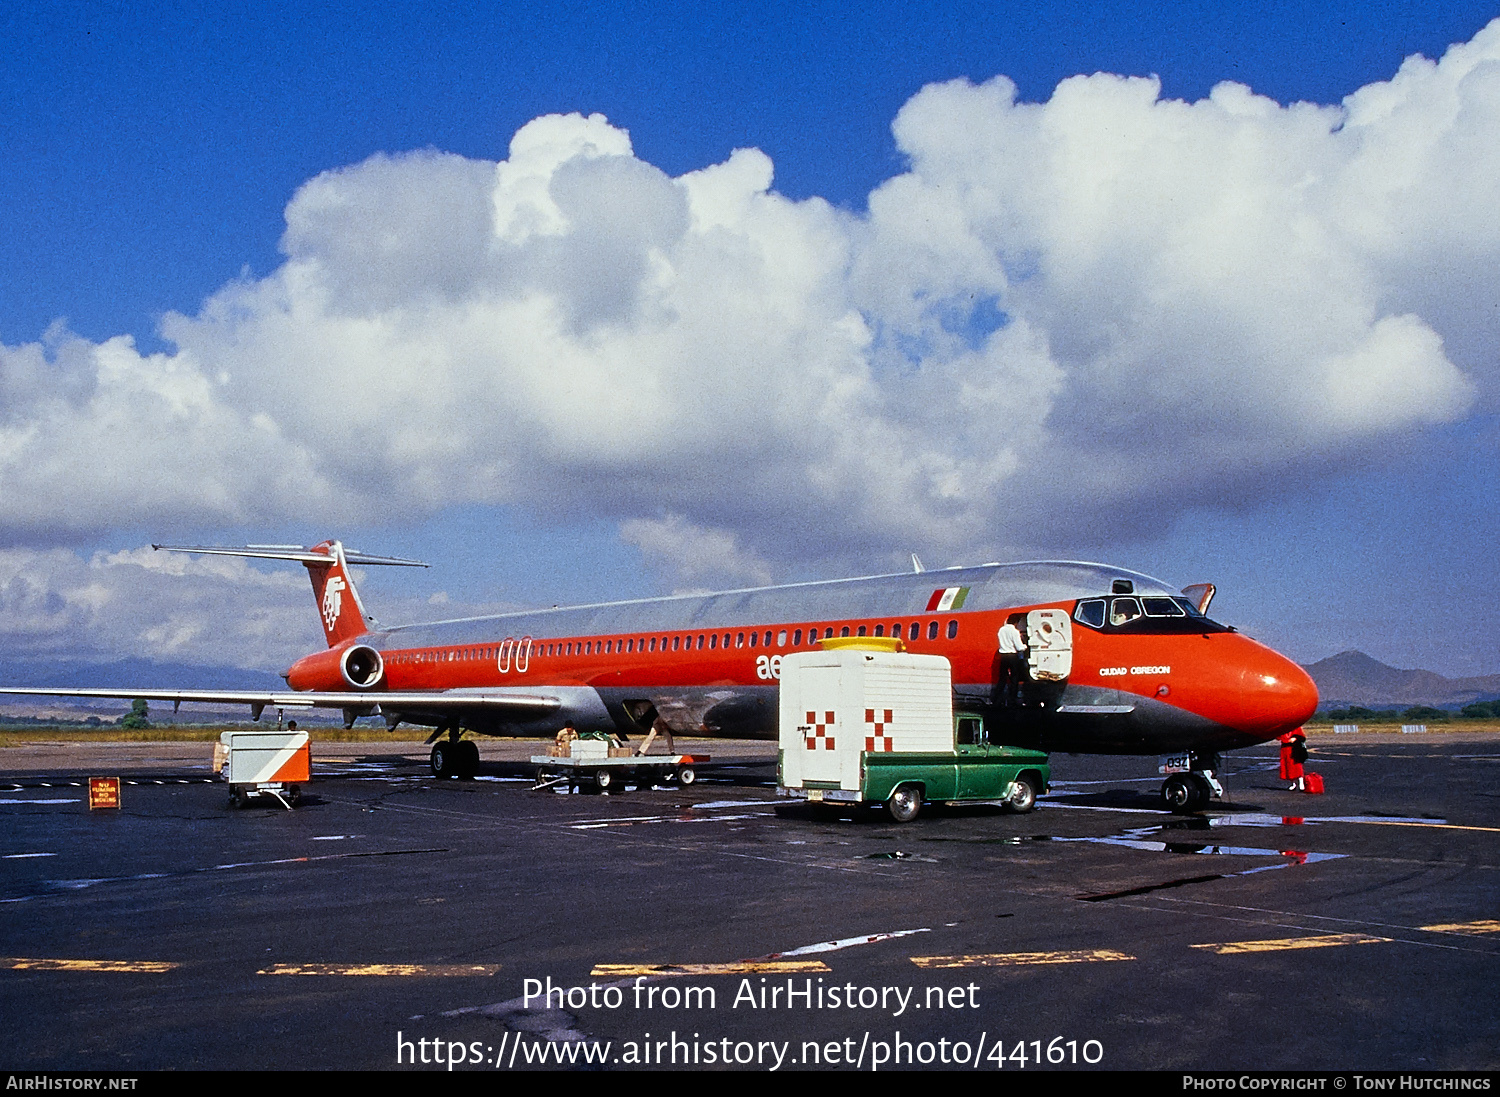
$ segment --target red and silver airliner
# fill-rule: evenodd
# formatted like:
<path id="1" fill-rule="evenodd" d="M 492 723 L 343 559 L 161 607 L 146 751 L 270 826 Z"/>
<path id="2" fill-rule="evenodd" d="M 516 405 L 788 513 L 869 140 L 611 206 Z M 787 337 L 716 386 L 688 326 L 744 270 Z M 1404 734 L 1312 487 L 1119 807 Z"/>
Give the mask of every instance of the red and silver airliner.
<path id="1" fill-rule="evenodd" d="M 1205 615 L 1214 588 L 1206 583 L 1179 592 L 1148 576 L 1092 562 L 1040 562 L 995 564 L 530 611 L 391 628 L 379 628 L 363 609 L 349 566 L 426 564 L 353 552 L 334 539 L 314 546 L 156 547 L 182 551 L 298 561 L 309 571 L 329 647 L 297 660 L 285 674 L 288 692 L 4 688 L 0 692 L 248 704 L 257 720 L 265 708 L 342 708 L 347 723 L 366 715 L 433 727 L 432 769 L 440 775 L 473 773 L 478 749 L 461 734 L 551 736 L 564 726 L 632 735 L 662 724 L 677 734 L 774 739 L 777 735 L 777 685 L 782 657 L 834 637 L 882 637 L 913 652 L 943 655 L 952 663 L 956 707 L 983 714 L 992 741 L 1072 753 L 1178 755 L 1162 793 L 1170 807 L 1194 809 L 1218 791 L 1219 752 L 1268 740 L 1301 725 L 1316 710 L 1317 690 L 1309 675 L 1288 659 Z M 998 687 L 997 631 L 1008 619 L 1020 625 L 1029 639 L 1021 691 L 1008 697 Z"/>

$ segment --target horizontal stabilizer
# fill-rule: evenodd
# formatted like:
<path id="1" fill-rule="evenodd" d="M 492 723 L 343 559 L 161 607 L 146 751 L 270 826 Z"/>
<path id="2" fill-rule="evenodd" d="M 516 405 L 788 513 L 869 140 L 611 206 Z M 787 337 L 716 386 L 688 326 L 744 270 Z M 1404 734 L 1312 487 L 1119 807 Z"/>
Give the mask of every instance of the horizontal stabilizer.
<path id="1" fill-rule="evenodd" d="M 175 546 L 153 543 L 152 549 L 168 551 L 294 561 L 304 563 L 327 565 L 333 562 L 331 554 L 293 546 L 271 545 L 253 545 L 241 547 L 203 546 Z M 359 553 L 345 549 L 343 553 L 345 562 L 350 564 L 431 567 L 426 562 Z"/>

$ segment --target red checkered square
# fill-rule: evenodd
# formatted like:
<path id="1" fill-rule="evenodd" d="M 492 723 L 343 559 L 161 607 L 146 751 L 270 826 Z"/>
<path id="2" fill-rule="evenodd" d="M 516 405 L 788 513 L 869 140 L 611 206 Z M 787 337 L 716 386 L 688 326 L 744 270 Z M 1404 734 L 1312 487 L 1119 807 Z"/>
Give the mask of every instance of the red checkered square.
<path id="1" fill-rule="evenodd" d="M 835 740 L 830 731 L 837 722 L 834 711 L 825 711 L 823 721 L 819 722 L 817 718 L 817 713 L 813 711 L 806 711 L 806 724 L 812 729 L 813 734 L 805 739 L 806 750 L 816 750 L 821 739 L 826 750 L 835 750 Z"/>
<path id="2" fill-rule="evenodd" d="M 893 722 L 893 713 L 890 709 L 879 710 L 881 719 L 877 719 L 877 710 L 865 709 L 865 720 L 872 734 L 867 736 L 865 742 L 865 750 L 873 752 L 894 752 L 893 740 L 886 728 Z"/>

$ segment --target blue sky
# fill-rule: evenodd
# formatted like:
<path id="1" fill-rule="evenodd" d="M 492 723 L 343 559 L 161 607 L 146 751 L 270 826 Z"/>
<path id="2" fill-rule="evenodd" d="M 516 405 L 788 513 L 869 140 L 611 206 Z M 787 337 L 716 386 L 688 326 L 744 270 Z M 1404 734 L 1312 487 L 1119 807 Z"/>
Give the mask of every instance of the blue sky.
<path id="1" fill-rule="evenodd" d="M 160 539 L 234 543 L 342 537 L 361 548 L 430 558 L 432 572 L 370 575 L 366 598 L 384 619 L 886 569 L 917 548 L 933 566 L 1021 554 L 1104 559 L 1180 582 L 1217 581 L 1219 615 L 1306 661 L 1356 646 L 1390 662 L 1459 674 L 1497 672 L 1495 347 L 1494 288 L 1457 260 L 1424 281 L 1421 256 L 1461 254 L 1494 271 L 1493 239 L 1476 233 L 1456 244 L 1411 208 L 1462 206 L 1465 194 L 1423 194 L 1383 215 L 1367 180 L 1306 207 L 1329 236 L 1365 234 L 1363 243 L 1306 261 L 1307 285 L 1348 277 L 1348 295 L 1223 308 L 1194 296 L 1192 272 L 1244 263 L 1225 285 L 1276 279 L 1250 247 L 1181 267 L 1131 257 L 1212 181 L 1213 165 L 1185 166 L 1153 191 L 1171 203 L 1062 278 L 1063 239 L 1045 191 L 1073 178 L 1011 179 L 1016 158 L 1062 129 L 1140 125 L 1146 165 L 1174 155 L 1167 100 L 1201 101 L 1226 80 L 1277 103 L 1252 175 L 1257 188 L 1284 162 L 1331 163 L 1284 108 L 1300 100 L 1331 107 L 1420 54 L 1435 61 L 1500 15 L 1494 5 L 753 5 L 361 6 L 266 4 L 213 6 L 49 5 L 0 13 L 0 345 L 7 349 L 4 429 L 26 436 L 138 361 L 100 352 L 121 334 L 168 366 L 151 399 L 181 402 L 184 369 L 226 387 L 195 437 L 141 405 L 142 466 L 173 482 L 142 487 L 150 473 L 73 466 L 61 428 L 0 473 L 0 492 L 22 500 L 6 512 L 0 645 L 20 654 L 120 654 L 267 665 L 316 639 L 314 619 L 293 627 L 291 591 L 255 592 L 242 573 L 219 575 L 227 606 L 272 596 L 292 635 L 217 647 L 190 596 L 100 561 Z M 575 157 L 538 168 L 556 182 L 581 164 L 615 163 L 625 175 L 582 179 L 567 233 L 593 233 L 582 253 L 517 258 L 527 289 L 476 296 L 512 322 L 523 302 L 551 296 L 591 350 L 628 327 L 628 350 L 601 351 L 611 382 L 677 393 L 730 368 L 692 355 L 716 308 L 702 286 L 672 300 L 707 317 L 689 336 L 640 325 L 613 290 L 661 254 L 690 282 L 664 182 L 730 162 L 781 222 L 730 225 L 798 272 L 797 284 L 752 287 L 798 320 L 763 346 L 725 326 L 750 375 L 859 316 L 866 332 L 812 353 L 795 376 L 823 378 L 746 404 L 699 395 L 660 420 L 615 393 L 629 432 L 563 413 L 510 439 L 518 405 L 497 400 L 546 349 L 508 347 L 491 373 L 474 331 L 417 303 L 430 288 L 386 275 L 353 284 L 383 254 L 453 285 L 463 241 L 419 255 L 370 249 L 381 211 L 451 193 L 421 225 L 450 225 L 532 120 L 575 113 L 607 117 L 610 131 L 546 124 L 527 131 Z M 305 400 L 287 346 L 347 347 L 350 318 L 395 326 L 430 324 L 400 346 L 401 365 L 377 352 L 339 368 L 369 388 L 460 358 L 451 448 L 411 456 L 446 429 L 441 413 L 402 415 L 413 397 L 349 401 L 350 439 L 400 435 L 385 449 L 315 444 L 328 423 L 283 412 L 276 395 Z M 755 405 L 819 400 L 859 374 L 865 419 L 825 409 L 820 424 L 850 449 L 871 430 L 949 433 L 952 445 L 906 452 L 915 487 L 896 492 L 851 457 L 829 474 L 803 420 Z M 1308 420 L 1279 443 L 1264 440 L 1300 413 L 1264 332 L 1310 329 L 1345 311 L 1358 318 L 1307 340 L 1353 372 L 1334 387 L 1360 409 Z M 902 219 L 934 215 L 956 180 L 1014 192 L 968 217 L 998 265 L 977 275 L 966 242 L 943 245 L 902 281 L 890 273 L 926 242 L 901 236 Z M 267 300 L 293 300 L 299 262 L 328 277 L 333 310 L 295 337 L 266 335 Z M 1121 325 L 1089 305 L 1088 270 L 1110 271 L 1117 296 L 1154 277 L 1162 292 L 1118 307 L 1138 329 L 1104 347 Z M 1070 76 L 1157 76 L 1153 110 L 1121 83 L 1074 84 L 1086 105 L 1066 114 L 1053 90 Z M 1033 115 L 973 90 L 918 96 L 929 84 L 1012 80 L 1018 104 L 1052 104 Z M 899 409 L 983 389 L 968 420 L 915 419 Z M 162 453 L 192 453 L 219 436 L 225 468 L 197 483 Z M 1489 131 L 1481 110 L 1433 161 L 1471 163 Z M 931 316 L 975 301 L 967 346 L 946 346 Z M 463 487 L 434 489 L 432 476 L 467 453 L 484 466 Z M 697 369 L 664 378 L 644 355 L 662 339 Z M 587 403 L 596 387 L 546 391 L 527 373 L 534 400 Z M 1396 378 L 1376 396 L 1348 395 L 1364 368 Z M 112 418 L 80 417 L 76 445 L 92 451 Z M 307 449 L 267 481 L 247 475 L 297 445 Z M 702 430 L 701 448 L 635 443 Z M 274 421 L 276 444 L 256 450 L 257 414 Z M 1427 233 L 1409 261 L 1388 240 Z M 982 130 L 968 158 L 956 118 Z M 729 160 L 736 149 L 759 149 L 770 162 Z M 382 166 L 372 155 L 431 152 Z M 299 468 L 321 487 L 298 495 Z"/>

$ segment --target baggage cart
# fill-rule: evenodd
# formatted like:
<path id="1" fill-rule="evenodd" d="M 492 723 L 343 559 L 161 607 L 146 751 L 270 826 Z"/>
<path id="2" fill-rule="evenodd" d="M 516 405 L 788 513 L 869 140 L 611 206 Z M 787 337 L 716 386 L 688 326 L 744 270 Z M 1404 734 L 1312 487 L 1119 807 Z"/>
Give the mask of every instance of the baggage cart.
<path id="1" fill-rule="evenodd" d="M 648 737 L 640 753 L 619 744 L 615 738 L 604 733 L 586 733 L 572 737 L 559 736 L 553 753 L 531 756 L 531 762 L 537 766 L 536 781 L 533 791 L 566 783 L 575 791 L 602 792 L 632 784 L 639 788 L 650 784 L 674 782 L 687 787 L 696 781 L 696 766 L 709 760 L 710 756 L 683 754 L 651 755 L 645 753 L 655 735 Z"/>

